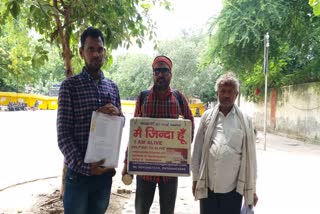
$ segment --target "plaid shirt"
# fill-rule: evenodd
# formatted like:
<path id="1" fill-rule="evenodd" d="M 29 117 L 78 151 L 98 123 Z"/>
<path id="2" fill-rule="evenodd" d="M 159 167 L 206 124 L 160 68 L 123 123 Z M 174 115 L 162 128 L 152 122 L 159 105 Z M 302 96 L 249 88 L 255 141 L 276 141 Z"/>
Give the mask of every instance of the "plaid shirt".
<path id="1" fill-rule="evenodd" d="M 189 107 L 188 102 L 184 96 L 178 91 L 182 100 L 183 105 L 180 107 L 179 102 L 175 96 L 170 88 L 166 93 L 160 94 L 155 92 L 153 87 L 150 92 L 148 96 L 144 99 L 142 107 L 140 101 L 140 96 L 137 97 L 136 106 L 134 116 L 137 117 L 165 118 L 173 118 L 178 119 L 180 114 L 184 116 L 182 118 L 191 120 L 192 124 L 192 137 L 193 139 L 194 127 L 194 119 L 191 111 Z M 143 176 L 143 179 L 146 181 L 158 183 L 161 181 L 167 183 L 171 181 L 173 177 L 157 176 Z M 127 151 L 126 155 L 125 164 L 127 161 Z"/>
<path id="2" fill-rule="evenodd" d="M 62 83 L 59 91 L 58 104 L 57 127 L 58 145 L 64 156 L 66 165 L 74 171 L 86 175 L 90 175 L 90 164 L 84 163 L 84 159 L 88 143 L 91 120 L 92 112 L 105 105 L 110 102 L 117 107 L 121 113 L 121 108 L 119 92 L 116 84 L 112 81 L 105 78 L 102 71 L 100 71 L 101 77 L 98 81 L 94 80 L 87 72 L 84 67 L 81 73 L 67 79 Z"/>

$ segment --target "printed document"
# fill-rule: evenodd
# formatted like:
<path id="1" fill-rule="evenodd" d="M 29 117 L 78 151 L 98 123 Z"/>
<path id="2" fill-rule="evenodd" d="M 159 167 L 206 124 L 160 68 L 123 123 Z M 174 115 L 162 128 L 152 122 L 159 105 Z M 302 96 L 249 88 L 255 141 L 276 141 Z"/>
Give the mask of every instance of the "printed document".
<path id="1" fill-rule="evenodd" d="M 130 127 L 128 151 L 128 174 L 161 176 L 190 176 L 191 147 L 192 135 L 192 124 L 190 120 L 180 119 L 150 118 L 132 118 L 130 121 Z"/>
<path id="2" fill-rule="evenodd" d="M 84 162 L 87 163 L 97 162 L 103 159 L 105 160 L 103 167 L 112 167 L 116 168 L 118 166 L 119 152 L 121 141 L 122 131 L 124 123 L 124 118 L 117 116 L 112 116 L 102 113 L 97 112 L 93 112 L 92 115 L 90 131 L 89 136 L 89 140 Z"/>

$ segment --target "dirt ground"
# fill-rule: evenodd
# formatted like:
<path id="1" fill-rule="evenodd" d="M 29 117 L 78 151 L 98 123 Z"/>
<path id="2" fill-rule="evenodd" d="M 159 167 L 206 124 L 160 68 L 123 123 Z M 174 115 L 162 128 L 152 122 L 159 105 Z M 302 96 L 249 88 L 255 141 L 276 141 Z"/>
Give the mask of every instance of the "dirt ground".
<path id="1" fill-rule="evenodd" d="M 56 190 L 50 194 L 40 194 L 37 196 L 37 200 L 31 208 L 31 210 L 33 213 L 40 214 L 62 214 L 63 212 L 63 203 L 60 197 L 60 191 L 58 190 Z"/>
<path id="2" fill-rule="evenodd" d="M 63 214 L 63 203 L 60 197 L 60 192 L 61 191 L 57 190 L 49 194 L 42 194 L 38 195 L 38 199 L 37 200 L 33 205 L 31 209 L 31 212 L 35 214 Z M 120 194 L 116 193 L 112 193 L 111 196 L 110 202 L 107 213 L 114 214 L 120 214 L 123 206 L 126 204 L 126 200 L 130 199 L 131 194 L 124 193 Z"/>
<path id="3" fill-rule="evenodd" d="M 22 184 L 14 185 L 6 189 L 1 191 L 3 196 L 0 195 L 0 214 L 11 214 L 15 213 L 32 214 L 63 214 L 63 203 L 60 197 L 60 187 L 61 177 L 57 177 L 46 179 L 46 178 L 28 182 Z M 117 178 L 112 182 L 114 183 L 111 195 L 110 202 L 108 209 L 107 214 L 118 214 L 123 213 L 122 210 L 134 194 L 132 194 L 131 186 L 125 186 L 119 182 Z"/>

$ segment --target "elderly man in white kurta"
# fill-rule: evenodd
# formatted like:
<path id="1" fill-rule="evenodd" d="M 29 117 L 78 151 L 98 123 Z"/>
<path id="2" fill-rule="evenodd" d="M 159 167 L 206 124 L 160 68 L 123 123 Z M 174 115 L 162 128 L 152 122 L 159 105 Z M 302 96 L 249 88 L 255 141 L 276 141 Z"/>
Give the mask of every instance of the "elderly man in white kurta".
<path id="1" fill-rule="evenodd" d="M 246 205 L 255 206 L 257 202 L 258 198 L 256 194 L 256 178 L 257 172 L 254 129 L 251 121 L 234 103 L 238 94 L 239 86 L 239 82 L 231 72 L 223 75 L 217 80 L 216 89 L 218 95 L 219 103 L 212 109 L 207 110 L 203 115 L 196 135 L 192 157 L 192 163 L 193 183 L 192 190 L 195 198 L 200 200 L 200 214 L 240 214 L 243 197 Z"/>

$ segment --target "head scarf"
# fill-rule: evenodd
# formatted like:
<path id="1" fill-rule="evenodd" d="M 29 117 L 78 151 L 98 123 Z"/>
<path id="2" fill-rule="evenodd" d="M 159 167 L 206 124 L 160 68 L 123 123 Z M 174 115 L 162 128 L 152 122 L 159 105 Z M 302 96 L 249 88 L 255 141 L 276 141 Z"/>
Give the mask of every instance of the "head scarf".
<path id="1" fill-rule="evenodd" d="M 163 56 L 157 56 L 154 60 L 152 66 L 152 68 L 155 68 L 153 67 L 157 64 L 155 63 L 162 62 L 166 63 L 169 67 L 170 71 L 172 70 L 172 62 L 168 57 L 161 55 Z"/>

